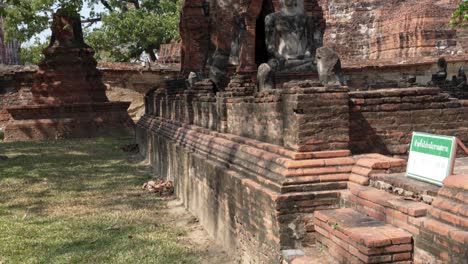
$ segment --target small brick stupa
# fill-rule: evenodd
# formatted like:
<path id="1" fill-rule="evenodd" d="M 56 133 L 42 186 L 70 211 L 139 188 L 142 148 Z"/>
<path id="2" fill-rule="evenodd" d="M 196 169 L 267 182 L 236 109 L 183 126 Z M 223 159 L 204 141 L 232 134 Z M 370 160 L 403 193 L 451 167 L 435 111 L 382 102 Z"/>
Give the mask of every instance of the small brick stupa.
<path id="1" fill-rule="evenodd" d="M 130 102 L 109 102 L 105 92 L 106 87 L 101 80 L 101 74 L 96 67 L 97 63 L 93 56 L 95 52 L 91 47 L 84 43 L 80 17 L 77 13 L 64 9 L 60 9 L 54 14 L 51 28 L 52 34 L 50 44 L 43 52 L 45 57 L 39 64 L 39 69 L 35 75 L 35 82 L 32 88 L 33 99 L 28 105 L 6 108 L 12 117 L 5 129 L 5 141 L 14 141 L 87 137 L 131 135 L 134 133 L 134 124 L 127 112 Z"/>

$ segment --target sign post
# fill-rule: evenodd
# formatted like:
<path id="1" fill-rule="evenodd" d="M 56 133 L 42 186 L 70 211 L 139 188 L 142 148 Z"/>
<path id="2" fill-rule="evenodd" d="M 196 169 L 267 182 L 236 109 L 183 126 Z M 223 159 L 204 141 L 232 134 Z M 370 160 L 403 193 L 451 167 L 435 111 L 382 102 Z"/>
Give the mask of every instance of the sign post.
<path id="1" fill-rule="evenodd" d="M 457 142 L 457 138 L 455 137 L 437 135 L 415 132 L 413 132 L 407 167 L 406 176 L 441 186 L 444 179 L 453 173 L 453 170 L 456 156 Z"/>

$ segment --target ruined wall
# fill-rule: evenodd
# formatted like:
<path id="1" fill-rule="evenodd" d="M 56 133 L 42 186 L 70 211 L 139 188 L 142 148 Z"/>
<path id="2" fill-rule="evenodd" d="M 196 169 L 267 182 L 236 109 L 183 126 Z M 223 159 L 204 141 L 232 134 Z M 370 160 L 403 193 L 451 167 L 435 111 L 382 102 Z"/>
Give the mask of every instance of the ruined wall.
<path id="1" fill-rule="evenodd" d="M 431 76 L 439 70 L 436 63 L 437 59 L 433 58 L 409 58 L 403 63 L 394 63 L 384 64 L 367 60 L 354 64 L 347 64 L 343 66 L 344 75 L 348 86 L 351 90 L 373 90 L 383 88 L 407 88 L 411 86 L 426 86 L 431 80 Z M 445 56 L 447 63 L 447 80 L 450 81 L 453 77 L 458 75 L 460 67 L 468 68 L 468 55 L 460 55 L 456 56 Z M 468 99 L 468 89 L 464 88 L 461 95 L 453 94 L 453 96 L 462 99 Z M 407 81 L 411 78 L 415 78 L 415 82 L 411 84 Z M 455 92 L 453 91 L 447 90 L 447 92 Z"/>
<path id="2" fill-rule="evenodd" d="M 407 153 L 413 131 L 456 136 L 464 142 L 468 144 L 468 100 L 452 100 L 447 93 L 441 93 L 439 88 L 410 88 L 406 89 L 385 89 L 363 92 L 350 92 L 350 147 L 353 153 L 364 153 L 375 152 L 396 155 L 403 155 Z"/>
<path id="3" fill-rule="evenodd" d="M 166 79 L 178 76 L 178 68 L 159 68 L 153 69 L 138 65 L 133 64 L 109 63 L 102 63 L 98 65 L 98 69 L 103 73 L 102 80 L 106 86 L 106 94 L 110 101 L 132 101 L 128 111 L 133 120 L 136 121 L 144 114 L 144 96 L 151 88 L 156 86 L 160 87 L 165 85 Z M 34 74 L 37 69 L 37 66 L 4 66 L 0 68 L 0 130 L 2 130 L 10 118 L 4 108 L 11 106 L 15 106 L 27 104 L 31 99 L 31 88 L 34 82 Z"/>
<path id="4" fill-rule="evenodd" d="M 32 98 L 31 89 L 33 82 L 33 75 L 35 71 L 35 68 L 25 67 L 7 67 L 9 68 L 2 67 L 0 70 L 0 131 L 3 131 L 7 121 L 11 118 L 4 108 L 11 106 L 22 105 L 27 104 Z"/>

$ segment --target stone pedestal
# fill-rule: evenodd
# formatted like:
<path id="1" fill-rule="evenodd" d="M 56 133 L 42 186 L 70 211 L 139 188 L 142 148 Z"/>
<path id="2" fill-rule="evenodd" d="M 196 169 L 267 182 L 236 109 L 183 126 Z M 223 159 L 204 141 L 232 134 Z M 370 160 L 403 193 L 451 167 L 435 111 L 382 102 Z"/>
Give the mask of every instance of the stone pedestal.
<path id="1" fill-rule="evenodd" d="M 50 44 L 43 52 L 45 57 L 39 64 L 39 69 L 34 76 L 35 82 L 31 90 L 32 98 L 28 105 L 8 108 L 7 109 L 12 118 L 5 128 L 5 140 L 9 141 L 55 139 L 119 135 L 132 135 L 134 131 L 134 124 L 127 112 L 130 102 L 109 102 L 105 92 L 105 86 L 101 79 L 101 74 L 96 67 L 97 63 L 94 57 L 94 50 L 84 43 L 79 14 L 63 9 L 54 14 L 52 29 L 52 35 Z"/>

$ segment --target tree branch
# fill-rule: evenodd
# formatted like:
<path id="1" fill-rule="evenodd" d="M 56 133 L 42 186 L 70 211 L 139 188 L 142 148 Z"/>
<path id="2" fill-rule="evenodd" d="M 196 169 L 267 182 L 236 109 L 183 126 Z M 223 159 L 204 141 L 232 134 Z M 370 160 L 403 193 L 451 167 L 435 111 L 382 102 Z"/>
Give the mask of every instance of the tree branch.
<path id="1" fill-rule="evenodd" d="M 86 19 L 81 21 L 82 25 L 84 23 L 94 23 L 102 21 L 101 17 L 96 17 L 98 18 L 92 18 Z"/>
<path id="2" fill-rule="evenodd" d="M 100 0 L 101 4 L 105 7 L 111 12 L 115 12 L 114 11 L 112 7 L 107 1 L 108 0 Z"/>

